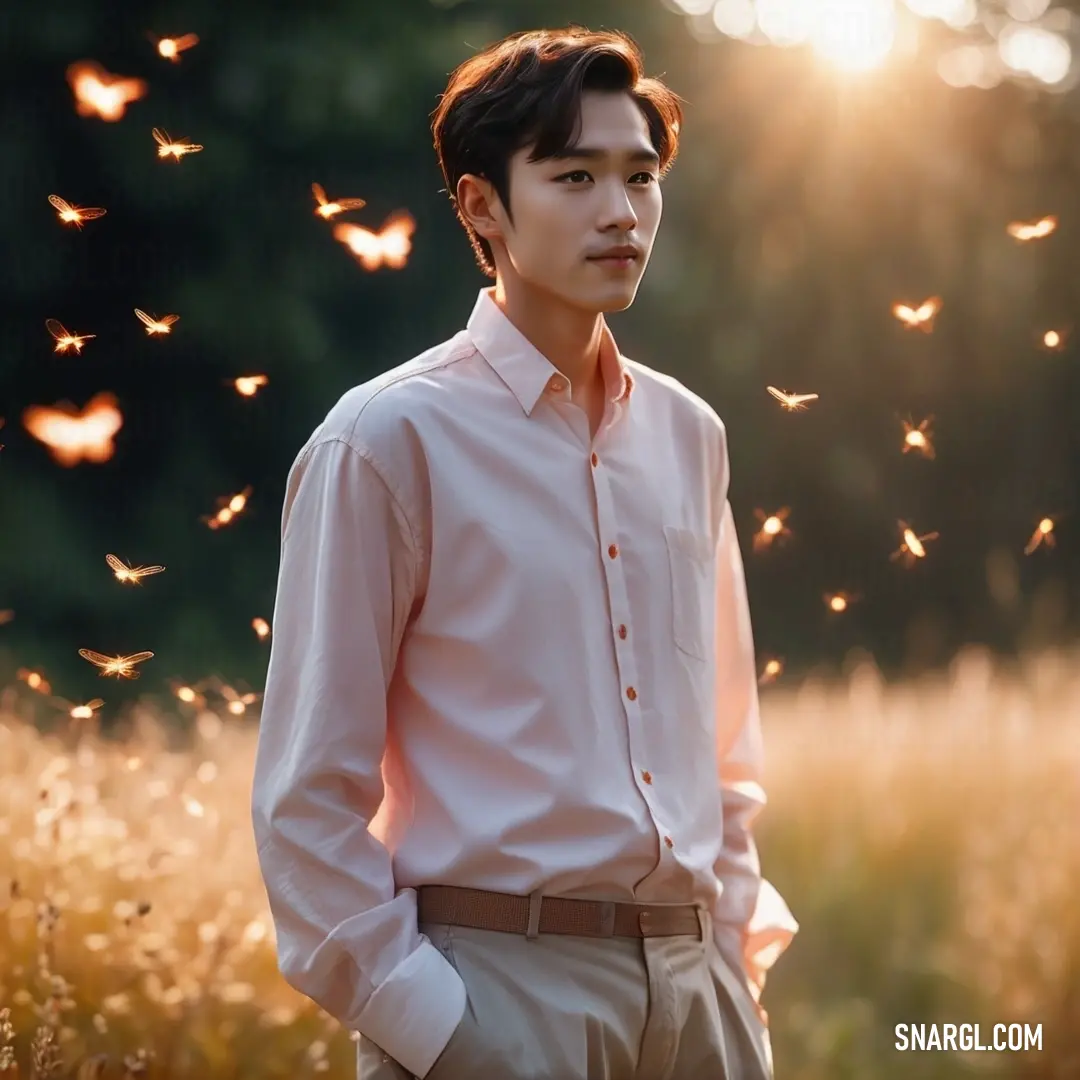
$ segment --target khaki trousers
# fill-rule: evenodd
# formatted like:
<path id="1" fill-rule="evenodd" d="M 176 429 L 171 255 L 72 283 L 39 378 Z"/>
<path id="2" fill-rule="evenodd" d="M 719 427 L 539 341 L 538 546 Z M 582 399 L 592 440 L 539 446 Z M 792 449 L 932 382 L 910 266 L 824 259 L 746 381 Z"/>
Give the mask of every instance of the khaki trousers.
<path id="1" fill-rule="evenodd" d="M 726 957 L 714 944 L 709 914 L 701 910 L 704 940 L 689 935 L 643 938 L 593 938 L 545 933 L 531 941 L 523 935 L 442 924 L 422 924 L 418 926 L 460 974 L 466 986 L 468 1001 L 464 1018 L 424 1080 L 730 1080 L 773 1080 L 769 1033 L 758 1017 L 737 956 Z M 361 1037 L 358 1044 L 358 1080 L 417 1080 L 369 1039 Z"/>

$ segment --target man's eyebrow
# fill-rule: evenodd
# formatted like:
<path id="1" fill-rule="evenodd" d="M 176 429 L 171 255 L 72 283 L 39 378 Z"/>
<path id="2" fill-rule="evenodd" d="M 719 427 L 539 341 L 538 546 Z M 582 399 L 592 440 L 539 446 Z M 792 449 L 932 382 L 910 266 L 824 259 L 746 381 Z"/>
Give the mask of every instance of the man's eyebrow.
<path id="1" fill-rule="evenodd" d="M 551 156 L 556 160 L 589 159 L 601 159 L 614 156 L 611 152 L 598 148 L 579 146 L 573 146 Z M 629 160 L 637 162 L 647 162 L 658 165 L 660 160 L 659 155 L 653 148 L 641 147 L 632 151 L 628 156 Z"/>

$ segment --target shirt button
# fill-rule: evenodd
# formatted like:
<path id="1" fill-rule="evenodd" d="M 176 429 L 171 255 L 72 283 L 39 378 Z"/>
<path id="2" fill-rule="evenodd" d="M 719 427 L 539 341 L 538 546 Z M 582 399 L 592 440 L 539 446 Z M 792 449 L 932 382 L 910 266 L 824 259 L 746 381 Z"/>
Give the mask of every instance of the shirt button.
<path id="1" fill-rule="evenodd" d="M 549 387 L 552 392 L 558 393 L 565 389 L 566 384 L 564 380 L 558 377 L 553 377 L 549 383 Z"/>
<path id="2" fill-rule="evenodd" d="M 668 848 L 673 848 L 673 839 L 669 836 L 665 836 L 664 841 Z"/>
<path id="3" fill-rule="evenodd" d="M 618 546 L 615 544 L 611 544 L 608 549 L 609 557 L 613 559 L 616 558 L 619 552 Z"/>
<path id="4" fill-rule="evenodd" d="M 631 700 L 636 700 L 637 696 L 637 692 L 633 686 L 627 688 L 626 693 L 627 697 Z"/>
<path id="5" fill-rule="evenodd" d="M 593 467 L 597 466 L 599 462 L 598 455 L 594 452 L 591 456 L 591 463 Z"/>
<path id="6" fill-rule="evenodd" d="M 618 634 L 621 639 L 625 639 L 627 636 L 627 628 L 624 624 L 620 624 L 618 628 Z"/>
<path id="7" fill-rule="evenodd" d="M 647 770 L 642 770 L 642 778 L 646 784 L 652 784 L 652 780 L 651 773 Z"/>

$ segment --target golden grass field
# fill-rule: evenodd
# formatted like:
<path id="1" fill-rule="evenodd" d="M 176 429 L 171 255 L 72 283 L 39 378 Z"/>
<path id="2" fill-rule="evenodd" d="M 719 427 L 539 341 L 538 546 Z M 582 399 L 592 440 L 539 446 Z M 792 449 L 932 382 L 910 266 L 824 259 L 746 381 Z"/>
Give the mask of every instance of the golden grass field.
<path id="1" fill-rule="evenodd" d="M 968 1076 L 1061 1080 L 1080 1075 L 1080 652 L 1045 653 L 1005 668 L 978 650 L 966 650 L 943 675 L 892 687 L 866 664 L 841 681 L 769 687 L 762 692 L 770 803 L 757 828 L 765 872 L 789 902 L 803 930 L 772 972 L 765 991 L 778 1080 L 947 1080 Z M 41 696 L 19 685 L 0 693 L 0 1010 L 1 1078 L 39 1076 L 200 1078 L 351 1077 L 355 1056 L 348 1034 L 284 984 L 276 970 L 272 931 L 251 835 L 248 800 L 257 723 L 204 707 L 168 724 L 147 708 L 132 712 L 120 737 L 44 724 Z M 900 1053 L 892 1047 L 896 1022 L 1041 1022 L 1042 1053 Z"/>

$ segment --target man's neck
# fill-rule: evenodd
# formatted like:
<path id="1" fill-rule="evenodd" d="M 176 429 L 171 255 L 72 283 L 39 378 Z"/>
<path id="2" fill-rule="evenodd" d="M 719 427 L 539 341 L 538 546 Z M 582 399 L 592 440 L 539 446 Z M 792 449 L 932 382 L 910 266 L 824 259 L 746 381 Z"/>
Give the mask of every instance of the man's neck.
<path id="1" fill-rule="evenodd" d="M 604 324 L 602 314 L 585 312 L 560 302 L 549 294 L 539 294 L 518 281 L 506 282 L 501 276 L 497 279 L 493 296 L 496 304 L 515 326 L 570 382 L 574 398 L 602 390 L 602 376 L 599 365 L 599 351 Z"/>

